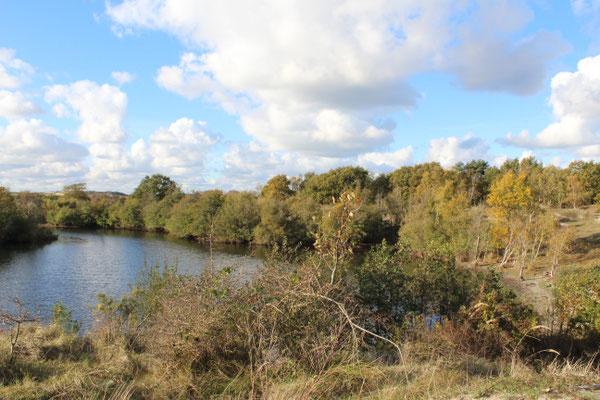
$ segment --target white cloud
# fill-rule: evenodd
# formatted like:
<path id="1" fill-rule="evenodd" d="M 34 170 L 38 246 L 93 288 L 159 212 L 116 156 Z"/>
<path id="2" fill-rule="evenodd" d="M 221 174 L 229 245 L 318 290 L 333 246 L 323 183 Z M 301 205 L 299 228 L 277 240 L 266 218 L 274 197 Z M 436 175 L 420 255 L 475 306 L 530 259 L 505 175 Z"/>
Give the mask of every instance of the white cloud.
<path id="1" fill-rule="evenodd" d="M 78 161 L 86 157 L 88 153 L 87 149 L 83 146 L 65 141 L 57 136 L 56 130 L 46 125 L 43 121 L 36 119 L 15 121 L 4 128 L 0 127 L 0 164 L 5 168 L 9 165 L 20 164 L 34 164 L 40 162 Z"/>
<path id="2" fill-rule="evenodd" d="M 129 151 L 122 143 L 95 143 L 90 146 L 90 152 L 93 158 L 93 166 L 87 178 L 91 184 L 98 187 L 105 186 L 112 186 L 116 183 L 125 190 L 132 190 L 144 175 L 154 173 L 161 173 L 169 176 L 186 188 L 196 188 L 205 183 L 205 168 L 210 150 L 220 138 L 212 133 L 205 122 L 196 121 L 186 118 L 182 118 L 172 123 L 168 128 L 161 127 L 151 135 L 148 142 L 140 139 L 133 143 Z"/>
<path id="3" fill-rule="evenodd" d="M 554 35 L 542 32 L 526 37 L 519 34 L 531 19 L 530 11 L 519 1 L 483 2 L 476 1 L 456 2 L 445 0 L 435 2 L 382 0 L 364 2 L 349 0 L 298 0 L 289 2 L 267 1 L 259 4 L 245 1 L 221 2 L 174 0 L 126 0 L 117 5 L 107 4 L 107 13 L 114 20 L 116 30 L 124 34 L 140 28 L 165 31 L 177 37 L 194 51 L 184 54 L 178 64 L 159 68 L 156 79 L 159 86 L 190 98 L 201 97 L 218 103 L 228 112 L 238 115 L 245 131 L 273 151 L 290 151 L 305 155 L 339 157 L 349 157 L 383 148 L 391 142 L 393 124 L 380 125 L 374 122 L 391 113 L 415 107 L 420 94 L 406 82 L 412 75 L 433 70 L 453 71 L 467 88 L 529 95 L 538 89 L 545 76 L 548 62 L 563 50 L 562 43 Z M 483 26 L 485 35 L 476 34 Z"/>
<path id="4" fill-rule="evenodd" d="M 356 164 L 356 160 L 348 158 L 336 158 L 313 156 L 305 156 L 290 152 L 273 152 L 266 147 L 256 142 L 238 143 L 229 145 L 229 151 L 222 156 L 226 164 L 222 174 L 222 181 L 226 188 L 237 189 L 253 189 L 264 184 L 275 175 L 283 173 L 289 176 L 303 174 L 310 171 L 319 173 L 344 165 Z"/>
<path id="5" fill-rule="evenodd" d="M 127 136 L 122 126 L 127 110 L 127 95 L 123 92 L 118 87 L 106 84 L 101 85 L 87 80 L 83 80 L 67 85 L 54 85 L 47 89 L 45 99 L 50 103 L 59 103 L 53 109 L 57 116 L 69 116 L 67 110 L 71 110 L 81 122 L 77 134 L 82 141 L 90 143 L 115 143 L 124 142 Z"/>
<path id="6" fill-rule="evenodd" d="M 520 161 L 527 158 L 535 158 L 536 156 L 535 152 L 534 152 L 531 150 L 527 150 L 523 152 L 519 158 Z"/>
<path id="7" fill-rule="evenodd" d="M 496 155 L 492 158 L 491 163 L 491 165 L 498 167 L 500 167 L 511 158 L 506 155 L 502 154 L 500 155 Z"/>
<path id="8" fill-rule="evenodd" d="M 413 154 L 414 150 L 412 146 L 409 146 L 393 152 L 383 153 L 376 153 L 374 152 L 362 154 L 358 156 L 358 164 L 362 166 L 370 171 L 380 173 L 387 173 L 406 165 L 413 164 Z"/>
<path id="9" fill-rule="evenodd" d="M 562 39 L 549 32 L 540 31 L 529 36 L 522 37 L 515 41 L 509 40 L 511 36 L 523 29 L 534 17 L 523 1 L 499 0 L 492 2 L 478 1 L 472 16 L 473 23 L 460 27 L 458 36 L 459 44 L 450 50 L 448 57 L 442 64 L 456 75 L 463 86 L 469 90 L 482 90 L 494 92 L 502 92 L 523 96 L 535 94 L 542 89 L 546 78 L 549 63 L 559 56 L 567 52 L 569 47 Z"/>
<path id="10" fill-rule="evenodd" d="M 34 103 L 30 101 L 20 92 L 14 92 L 6 90 L 0 90 L 0 117 L 11 119 L 16 118 L 27 117 L 41 112 L 41 109 Z"/>
<path id="11" fill-rule="evenodd" d="M 489 147 L 487 141 L 468 134 L 462 138 L 450 137 L 446 138 L 434 139 L 430 141 L 429 153 L 425 160 L 430 161 L 437 161 L 444 167 L 450 167 L 459 162 L 464 162 L 476 159 L 487 159 Z"/>
<path id="12" fill-rule="evenodd" d="M 572 9 L 576 15 L 584 16 L 587 14 L 599 11 L 600 9 L 600 0 L 571 0 Z"/>
<path id="13" fill-rule="evenodd" d="M 43 190 L 57 189 L 69 183 L 82 180 L 87 168 L 81 163 L 88 156 L 88 151 L 84 146 L 66 141 L 58 136 L 56 130 L 45 125 L 43 121 L 36 119 L 14 121 L 4 128 L 0 127 L 0 181 L 2 185 L 7 186 L 14 190 Z"/>
<path id="14" fill-rule="evenodd" d="M 16 89 L 20 87 L 25 83 L 29 82 L 34 71 L 34 69 L 27 63 L 15 57 L 15 50 L 4 48 L 0 48 L 0 89 Z"/>
<path id="15" fill-rule="evenodd" d="M 209 148 L 218 142 L 219 138 L 210 132 L 205 122 L 196 122 L 187 118 L 181 118 L 170 125 L 168 129 L 161 128 L 154 133 L 150 138 L 150 146 L 149 151 L 152 158 L 152 167 L 157 170 L 164 171 L 174 176 L 187 176 L 187 179 L 197 179 L 196 175 L 202 175 L 207 154 Z"/>
<path id="16" fill-rule="evenodd" d="M 560 168 L 567 166 L 563 164 L 565 164 L 565 163 L 561 157 L 559 156 L 554 156 L 549 160 L 547 164 L 550 165 Z"/>
<path id="17" fill-rule="evenodd" d="M 126 71 L 113 71 L 111 75 L 112 77 L 120 86 L 131 82 L 135 79 L 134 75 Z"/>
<path id="18" fill-rule="evenodd" d="M 555 75 L 551 82 L 552 93 L 549 102 L 553 109 L 553 113 L 556 120 L 532 138 L 526 130 L 517 136 L 508 133 L 502 142 L 522 147 L 541 148 L 556 148 L 591 145 L 600 143 L 600 55 L 583 59 L 578 64 L 578 70 L 574 72 L 561 72 Z"/>
<path id="19" fill-rule="evenodd" d="M 366 121 L 349 114 L 332 109 L 322 109 L 318 111 L 304 111 L 297 107 L 291 106 L 283 108 L 277 105 L 272 105 L 254 111 L 242 116 L 241 121 L 244 130 L 262 142 L 268 144 L 270 149 L 276 151 L 292 150 L 309 155 L 337 157 L 349 156 L 389 144 L 392 139 L 391 131 L 383 127 L 377 127 Z"/>

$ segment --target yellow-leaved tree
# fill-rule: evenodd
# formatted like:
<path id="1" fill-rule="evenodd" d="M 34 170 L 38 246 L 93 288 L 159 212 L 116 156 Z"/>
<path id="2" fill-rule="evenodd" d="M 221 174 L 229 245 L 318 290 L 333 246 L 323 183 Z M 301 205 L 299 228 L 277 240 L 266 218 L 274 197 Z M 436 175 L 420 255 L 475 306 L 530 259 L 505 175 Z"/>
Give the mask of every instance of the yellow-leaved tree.
<path id="1" fill-rule="evenodd" d="M 516 251 L 520 279 L 523 279 L 523 273 L 527 260 L 527 254 L 533 247 L 534 234 L 538 216 L 541 214 L 541 209 L 533 197 L 532 190 L 526 183 L 527 175 L 523 173 L 516 175 L 513 171 L 509 171 L 493 183 L 487 200 L 489 207 L 488 212 L 491 223 L 491 231 L 492 237 L 499 248 L 503 248 L 502 266 L 506 264 Z"/>

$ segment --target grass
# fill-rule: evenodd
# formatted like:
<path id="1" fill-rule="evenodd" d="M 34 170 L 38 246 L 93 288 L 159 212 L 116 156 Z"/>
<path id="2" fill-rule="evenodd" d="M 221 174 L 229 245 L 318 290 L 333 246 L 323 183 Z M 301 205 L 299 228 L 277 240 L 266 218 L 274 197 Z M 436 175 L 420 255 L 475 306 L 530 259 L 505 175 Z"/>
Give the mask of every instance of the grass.
<path id="1" fill-rule="evenodd" d="M 576 386 L 597 383 L 599 371 L 591 362 L 552 361 L 545 365 L 527 365 L 520 362 L 511 370 L 510 360 L 502 359 L 492 360 L 453 351 L 445 352 L 425 346 L 421 343 L 406 342 L 403 347 L 405 361 L 391 364 L 376 359 L 369 362 L 360 361 L 339 365 L 333 365 L 318 375 L 306 374 L 300 370 L 270 379 L 261 394 L 262 398 L 277 400 L 322 398 L 381 399 L 440 399 L 517 398 L 535 399 L 550 394 L 559 399 L 582 398 L 589 393 L 576 390 Z M 234 378 L 212 371 L 196 375 L 182 370 L 172 370 L 151 354 L 131 352 L 124 341 L 105 342 L 99 332 L 83 337 L 66 335 L 54 326 L 28 326 L 25 330 L 22 344 L 15 365 L 8 365 L 5 356 L 0 361 L 0 399 L 71 399 L 206 398 L 217 393 L 222 394 L 212 398 L 235 399 L 246 398 L 251 377 L 248 371 Z M 3 335 L 0 341 L 0 354 L 6 354 L 8 343 Z"/>

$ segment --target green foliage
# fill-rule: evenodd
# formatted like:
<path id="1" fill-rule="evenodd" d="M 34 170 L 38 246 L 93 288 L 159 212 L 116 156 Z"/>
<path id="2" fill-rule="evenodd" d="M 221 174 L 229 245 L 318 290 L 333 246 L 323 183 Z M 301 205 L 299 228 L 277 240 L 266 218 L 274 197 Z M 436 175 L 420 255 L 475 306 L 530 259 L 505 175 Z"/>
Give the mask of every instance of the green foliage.
<path id="1" fill-rule="evenodd" d="M 538 326 L 539 316 L 530 305 L 524 305 L 517 298 L 516 294 L 502 285 L 498 274 L 491 271 L 480 286 L 479 293 L 472 301 L 468 307 L 463 307 L 456 320 L 458 324 L 463 324 L 463 328 L 466 329 L 465 336 L 472 341 L 471 345 L 477 348 L 485 355 L 492 355 L 499 356 L 506 353 L 513 353 L 517 351 L 523 351 L 527 346 L 531 347 L 541 327 Z"/>
<path id="2" fill-rule="evenodd" d="M 308 241 L 308 232 L 300 217 L 291 210 L 287 202 L 271 198 L 264 198 L 259 200 L 260 212 L 260 222 L 254 231 L 254 242 L 261 244 L 285 244 L 293 246 Z"/>
<path id="3" fill-rule="evenodd" d="M 402 243 L 392 246 L 384 240 L 381 244 L 372 249 L 367 255 L 366 259 L 354 271 L 359 299 L 361 303 L 374 313 L 375 320 L 370 323 L 378 330 L 393 325 L 402 324 L 406 312 L 410 309 L 413 302 L 408 294 L 409 278 L 409 273 L 411 269 L 410 248 Z"/>
<path id="4" fill-rule="evenodd" d="M 145 176 L 140 183 L 131 196 L 132 197 L 138 199 L 145 199 L 148 201 L 152 201 L 157 202 L 161 200 L 171 192 L 180 192 L 178 185 L 170 178 L 164 175 L 158 174 L 154 174 L 151 176 Z"/>
<path id="5" fill-rule="evenodd" d="M 56 238 L 51 232 L 46 229 L 38 228 L 37 223 L 34 217 L 29 217 L 23 214 L 18 208 L 17 203 L 12 195 L 7 188 L 0 186 L 0 244 L 7 243 L 41 243 L 50 241 Z"/>
<path id="6" fill-rule="evenodd" d="M 253 234 L 254 230 L 260 221 L 260 209 L 256 197 L 253 193 L 245 192 L 229 192 L 225 197 L 224 203 L 218 212 L 215 221 L 215 230 L 216 238 L 224 242 L 247 243 L 253 241 Z"/>
<path id="7" fill-rule="evenodd" d="M 82 323 L 72 318 L 72 310 L 67 309 L 62 303 L 62 300 L 55 304 L 52 308 L 52 323 L 58 327 L 64 332 L 68 334 L 76 334 L 80 331 Z"/>
<path id="8" fill-rule="evenodd" d="M 224 195 L 218 189 L 187 196 L 173 207 L 170 218 L 166 223 L 166 227 L 168 231 L 180 237 L 193 237 L 206 240 L 214 230 L 214 223 L 218 212 L 224 201 Z"/>
<path id="9" fill-rule="evenodd" d="M 433 316 L 434 318 L 453 317 L 463 305 L 467 304 L 474 298 L 479 278 L 471 272 L 456 267 L 453 261 L 434 255 L 427 255 L 416 259 L 409 245 L 404 242 L 391 246 L 384 241 L 370 251 L 364 262 L 353 270 L 359 298 L 364 307 L 372 311 L 373 315 L 369 323 L 375 330 L 391 333 L 397 329 L 406 327 L 406 323 L 411 321 L 409 315 Z"/>
<path id="10" fill-rule="evenodd" d="M 593 161 L 586 162 L 580 160 L 571 162 L 568 168 L 569 175 L 576 177 L 579 186 L 578 190 L 580 190 L 579 198 L 583 204 L 597 203 L 600 198 L 600 164 Z"/>
<path id="11" fill-rule="evenodd" d="M 42 195 L 25 191 L 17 193 L 15 199 L 18 209 L 24 217 L 30 220 L 35 223 L 43 223 L 45 220 L 45 211 L 43 207 L 43 199 Z"/>
<path id="12" fill-rule="evenodd" d="M 310 196 L 315 198 L 319 203 L 324 204 L 330 203 L 334 199 L 339 198 L 344 191 L 353 191 L 357 188 L 366 188 L 370 182 L 369 172 L 361 167 L 352 167 L 348 166 L 335 169 L 323 174 L 310 176 L 306 178 L 302 190 Z"/>
<path id="13" fill-rule="evenodd" d="M 424 179 L 431 181 L 439 182 L 444 177 L 444 171 L 440 164 L 436 162 L 426 163 L 416 165 L 412 167 L 406 166 L 393 171 L 390 175 L 390 180 L 393 190 L 395 190 L 402 199 L 407 200 L 414 194 Z"/>
<path id="14" fill-rule="evenodd" d="M 119 227 L 130 229 L 141 229 L 144 227 L 144 223 L 142 213 L 142 204 L 138 199 L 130 197 L 126 199 L 124 203 L 120 207 L 118 211 Z"/>
<path id="15" fill-rule="evenodd" d="M 436 255 L 428 254 L 419 261 L 417 266 L 410 273 L 410 282 L 408 290 L 411 296 L 413 304 L 409 307 L 409 311 L 421 314 L 429 314 L 450 317 L 456 314 L 462 305 L 468 302 L 475 294 L 477 278 L 471 271 L 456 267 L 453 259 L 449 259 Z"/>
<path id="16" fill-rule="evenodd" d="M 144 223 L 144 227 L 149 230 L 159 231 L 165 229 L 169 217 L 172 209 L 184 196 L 179 190 L 171 190 L 159 201 L 153 201 L 145 205 L 142 212 L 142 215 Z"/>
<path id="17" fill-rule="evenodd" d="M 461 162 L 454 167 L 460 174 L 464 185 L 467 188 L 469 201 L 473 204 L 478 204 L 487 196 L 491 182 L 489 174 L 485 175 L 489 168 L 489 164 L 483 160 L 473 160 L 465 164 Z"/>
<path id="18" fill-rule="evenodd" d="M 87 187 L 86 183 L 78 183 L 70 185 L 63 187 L 63 195 L 66 200 L 89 200 L 89 197 L 86 192 L 86 187 Z"/>
<path id="19" fill-rule="evenodd" d="M 417 187 L 408 204 L 404 222 L 398 235 L 408 242 L 416 250 L 422 252 L 437 252 L 446 251 L 447 256 L 467 253 L 473 239 L 467 227 L 471 225 L 470 202 L 466 193 L 456 180 L 448 180 L 444 182 L 431 182 L 426 172 L 421 184 Z"/>
<path id="20" fill-rule="evenodd" d="M 600 266 L 583 269 L 566 269 L 559 272 L 555 281 L 554 296 L 560 323 L 565 328 L 568 333 L 586 338 L 598 339 L 600 336 Z"/>
<path id="21" fill-rule="evenodd" d="M 146 264 L 140 269 L 133 285 L 130 285 L 130 293 L 122 297 L 118 300 L 101 293 L 97 295 L 98 300 L 96 317 L 117 324 L 119 330 L 128 324 L 135 325 L 148 318 L 158 311 L 160 307 L 161 297 L 165 289 L 169 287 L 173 287 L 178 284 L 182 278 L 177 273 L 177 267 L 174 265 L 165 265 L 161 272 L 160 266 L 149 266 Z"/>

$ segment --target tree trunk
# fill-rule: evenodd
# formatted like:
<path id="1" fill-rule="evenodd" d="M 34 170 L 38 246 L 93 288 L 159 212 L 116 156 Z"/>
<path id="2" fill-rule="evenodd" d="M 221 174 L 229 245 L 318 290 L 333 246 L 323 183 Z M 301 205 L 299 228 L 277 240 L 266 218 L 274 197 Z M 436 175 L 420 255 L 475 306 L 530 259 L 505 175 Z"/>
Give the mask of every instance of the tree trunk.
<path id="1" fill-rule="evenodd" d="M 479 250 L 480 244 L 480 234 L 478 234 L 477 237 L 476 241 L 474 257 L 473 263 L 476 267 L 478 264 L 479 254 L 480 248 Z"/>

